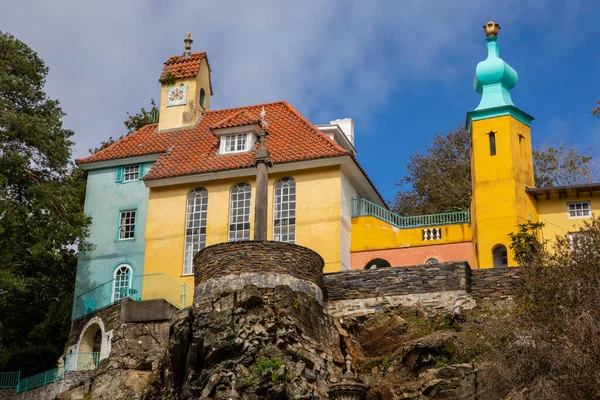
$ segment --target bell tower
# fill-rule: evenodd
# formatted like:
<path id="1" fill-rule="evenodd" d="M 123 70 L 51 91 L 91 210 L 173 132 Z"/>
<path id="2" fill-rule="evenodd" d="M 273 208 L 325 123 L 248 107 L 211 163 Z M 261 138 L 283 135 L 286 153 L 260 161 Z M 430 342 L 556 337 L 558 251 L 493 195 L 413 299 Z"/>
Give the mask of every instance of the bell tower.
<path id="1" fill-rule="evenodd" d="M 170 57 L 164 64 L 163 70 L 159 80 L 161 84 L 160 110 L 158 130 L 160 131 L 194 126 L 200 119 L 204 113 L 210 109 L 210 99 L 212 94 L 211 76 L 206 52 L 191 53 L 191 45 L 193 41 L 189 32 L 184 40 L 185 50 L 182 55 Z"/>
<path id="2" fill-rule="evenodd" d="M 476 268 L 486 268 L 515 265 L 511 250 L 508 234 L 517 230 L 517 225 L 538 220 L 536 205 L 532 198 L 526 192 L 526 187 L 534 187 L 534 176 L 530 124 L 534 118 L 517 108 L 513 103 L 510 91 L 515 87 L 518 80 L 517 72 L 500 58 L 497 40 L 500 27 L 496 22 L 491 21 L 483 26 L 487 43 L 487 58 L 477 65 L 473 88 L 482 96 L 480 102 L 476 109 L 467 114 L 467 124 L 471 137 L 471 159 L 473 194 L 471 205 L 474 251 L 476 262 Z"/>

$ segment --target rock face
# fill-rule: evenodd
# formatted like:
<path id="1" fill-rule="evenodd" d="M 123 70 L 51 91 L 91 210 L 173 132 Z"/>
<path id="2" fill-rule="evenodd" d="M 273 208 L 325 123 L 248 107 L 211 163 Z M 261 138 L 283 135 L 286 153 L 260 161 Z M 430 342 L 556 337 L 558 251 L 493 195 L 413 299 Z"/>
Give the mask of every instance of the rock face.
<path id="1" fill-rule="evenodd" d="M 213 297 L 197 301 L 193 308 L 184 310 L 175 317 L 172 323 L 167 355 L 158 375 L 147 391 L 145 399 L 288 399 L 328 398 L 328 384 L 339 380 L 344 360 L 340 347 L 339 336 L 331 319 L 316 300 L 301 292 L 295 292 L 287 286 L 278 286 L 273 289 L 260 289 L 251 284 L 238 291 L 225 291 Z"/>

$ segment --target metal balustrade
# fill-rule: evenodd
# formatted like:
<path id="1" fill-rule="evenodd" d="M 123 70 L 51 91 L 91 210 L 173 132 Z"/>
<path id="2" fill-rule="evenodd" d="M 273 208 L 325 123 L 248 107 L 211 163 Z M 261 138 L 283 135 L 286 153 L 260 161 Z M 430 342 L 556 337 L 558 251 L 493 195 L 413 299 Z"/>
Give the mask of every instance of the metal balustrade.
<path id="1" fill-rule="evenodd" d="M 65 357 L 64 367 L 66 371 L 80 371 L 93 370 L 97 368 L 99 363 L 100 353 L 98 352 L 78 352 L 76 353 L 67 353 Z"/>
<path id="2" fill-rule="evenodd" d="M 20 378 L 20 372 L 0 372 L 0 389 L 7 388 L 16 388 L 19 382 Z"/>
<path id="3" fill-rule="evenodd" d="M 119 288 L 115 293 L 115 279 L 111 280 L 100 285 L 77 296 L 75 303 L 74 319 L 79 318 L 115 303 L 124 298 L 130 298 L 134 300 L 143 300 L 164 299 L 176 307 L 181 309 L 188 305 L 192 297 L 188 296 L 188 292 L 186 284 L 182 284 L 162 273 L 138 275 L 132 277 L 129 285 L 125 288 Z"/>
<path id="4" fill-rule="evenodd" d="M 37 387 L 46 385 L 53 382 L 63 379 L 65 370 L 64 367 L 60 367 L 45 372 L 22 379 L 19 382 L 16 389 L 17 392 L 23 392 Z"/>
<path id="5" fill-rule="evenodd" d="M 455 224 L 470 223 L 470 212 L 467 210 L 454 212 L 413 216 L 402 216 L 374 203 L 362 198 L 356 198 L 352 200 L 352 217 L 372 216 L 397 228 L 403 229 Z"/>

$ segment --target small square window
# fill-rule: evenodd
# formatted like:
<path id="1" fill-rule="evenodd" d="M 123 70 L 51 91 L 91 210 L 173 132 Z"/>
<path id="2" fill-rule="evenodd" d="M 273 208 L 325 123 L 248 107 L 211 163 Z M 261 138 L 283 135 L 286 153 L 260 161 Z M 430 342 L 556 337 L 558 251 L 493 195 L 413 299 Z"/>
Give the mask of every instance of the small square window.
<path id="1" fill-rule="evenodd" d="M 221 139 L 221 153 L 225 154 L 229 153 L 233 153 L 244 152 L 249 150 L 249 144 L 248 142 L 249 134 L 245 133 L 243 134 L 239 134 L 223 136 Z"/>
<path id="2" fill-rule="evenodd" d="M 134 238 L 135 231 L 135 227 L 136 211 L 134 210 L 130 210 L 128 211 L 124 211 L 120 212 L 119 236 L 119 240 L 125 240 Z"/>
<path id="3" fill-rule="evenodd" d="M 139 178 L 139 165 L 133 165 L 129 166 L 125 166 L 123 170 L 123 181 L 125 182 L 138 180 Z"/>
<path id="4" fill-rule="evenodd" d="M 568 218 L 570 219 L 585 218 L 589 218 L 591 215 L 591 209 L 589 201 L 584 201 L 582 202 L 577 202 L 567 203 L 568 214 Z"/>

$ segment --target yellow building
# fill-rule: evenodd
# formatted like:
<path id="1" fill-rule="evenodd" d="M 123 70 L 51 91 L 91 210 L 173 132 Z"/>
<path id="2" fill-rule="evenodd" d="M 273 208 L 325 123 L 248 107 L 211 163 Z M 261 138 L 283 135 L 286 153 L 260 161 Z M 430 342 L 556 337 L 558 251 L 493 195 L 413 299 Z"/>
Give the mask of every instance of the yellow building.
<path id="1" fill-rule="evenodd" d="M 113 171 L 117 179 L 101 187 L 104 192 L 123 190 L 129 187 L 124 182 L 142 181 L 147 191 L 145 199 L 137 199 L 135 204 L 119 206 L 130 214 L 114 219 L 114 229 L 119 233 L 112 252 L 117 254 L 115 262 L 107 268 L 106 279 L 121 279 L 124 271 L 133 276 L 164 274 L 175 282 L 193 287 L 193 256 L 203 248 L 220 242 L 253 239 L 256 181 L 255 152 L 259 146 L 258 137 L 264 126 L 267 135 L 264 147 L 269 150 L 272 164 L 268 171 L 268 219 L 267 239 L 290 242 L 307 247 L 319 253 L 324 259 L 326 273 L 351 268 L 352 198 L 364 198 L 383 208 L 385 203 L 355 158 L 354 125 L 351 119 L 334 120 L 329 124 L 316 127 L 285 101 L 219 110 L 210 110 L 212 90 L 211 73 L 206 53 L 190 53 L 191 40 L 188 36 L 184 55 L 171 57 L 166 61 L 161 77 L 160 113 L 157 122 L 146 126 L 107 148 L 77 163 L 84 169 Z M 129 257 L 126 247 L 139 240 L 143 242 L 143 265 Z M 112 218 L 109 209 L 105 214 L 94 216 L 93 224 L 100 220 Z M 149 285 L 144 282 L 143 295 L 148 295 Z M 113 290 L 113 298 L 120 296 L 120 290 Z M 146 164 L 141 172 L 139 165 L 143 160 Z M 113 274 L 111 269 L 116 263 L 118 267 Z M 119 285 L 133 286 L 126 282 Z"/>
<path id="2" fill-rule="evenodd" d="M 325 272 L 388 266 L 401 266 L 465 260 L 475 269 L 514 265 L 507 234 L 517 231 L 519 224 L 542 221 L 544 239 L 577 232 L 579 224 L 600 208 L 593 198 L 600 185 L 578 185 L 569 187 L 535 188 L 530 127 L 533 118 L 512 104 L 511 91 L 519 80 L 516 71 L 500 58 L 497 37 L 499 26 L 492 21 L 484 26 L 488 57 L 477 65 L 474 85 L 481 98 L 479 105 L 466 116 L 471 139 L 472 195 L 470 210 L 424 216 L 401 216 L 391 212 L 355 158 L 354 123 L 347 117 L 317 127 L 284 101 L 219 110 L 211 110 L 211 71 L 206 53 L 191 53 L 191 37 L 185 38 L 185 53 L 166 60 L 161 77 L 160 111 L 157 120 L 93 155 L 77 161 L 79 166 L 89 171 L 85 211 L 93 218 L 90 239 L 97 249 L 81 255 L 78 267 L 75 316 L 124 297 L 169 298 L 174 304 L 187 302 L 185 287 L 193 287 L 193 256 L 204 247 L 223 242 L 253 239 L 256 181 L 255 153 L 260 146 L 259 136 L 266 132 L 265 148 L 269 151 L 272 165 L 268 170 L 268 214 L 267 239 L 295 243 L 317 251 L 325 260 Z M 167 281 L 184 288 L 171 296 L 158 287 Z M 101 294 L 82 296 L 93 288 Z"/>

